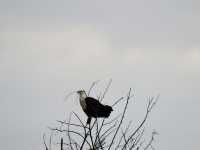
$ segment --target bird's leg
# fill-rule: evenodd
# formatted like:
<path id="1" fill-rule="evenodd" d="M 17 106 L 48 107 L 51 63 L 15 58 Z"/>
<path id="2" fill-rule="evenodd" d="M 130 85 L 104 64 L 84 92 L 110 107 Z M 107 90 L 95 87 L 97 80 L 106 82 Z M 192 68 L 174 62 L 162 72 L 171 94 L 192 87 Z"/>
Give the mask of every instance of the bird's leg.
<path id="1" fill-rule="evenodd" d="M 88 117 L 87 121 L 87 125 L 88 123 L 90 126 L 91 120 L 93 118 L 89 117 Z"/>

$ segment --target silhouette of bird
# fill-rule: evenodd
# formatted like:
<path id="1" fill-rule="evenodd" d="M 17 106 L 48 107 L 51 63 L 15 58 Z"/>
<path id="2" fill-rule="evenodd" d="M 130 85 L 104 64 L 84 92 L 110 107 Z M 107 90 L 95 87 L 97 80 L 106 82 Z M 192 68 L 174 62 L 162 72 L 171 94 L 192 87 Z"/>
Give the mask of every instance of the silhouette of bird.
<path id="1" fill-rule="evenodd" d="M 88 124 L 90 124 L 92 117 L 95 118 L 108 118 L 110 115 L 111 111 L 113 111 L 112 107 L 110 106 L 101 104 L 97 99 L 90 97 L 89 98 L 84 90 L 80 90 L 76 92 L 79 94 L 79 98 L 80 104 L 83 110 L 86 114 L 88 116 L 87 123 Z"/>

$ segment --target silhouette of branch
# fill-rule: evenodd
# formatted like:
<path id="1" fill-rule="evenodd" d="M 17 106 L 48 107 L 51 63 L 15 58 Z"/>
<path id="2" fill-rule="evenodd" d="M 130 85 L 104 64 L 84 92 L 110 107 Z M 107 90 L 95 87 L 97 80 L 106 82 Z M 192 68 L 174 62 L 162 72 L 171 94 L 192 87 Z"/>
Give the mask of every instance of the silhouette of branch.
<path id="1" fill-rule="evenodd" d="M 142 131 L 138 133 L 138 135 L 134 138 L 132 143 L 133 143 L 130 148 L 130 150 L 134 148 L 136 145 L 137 147 L 137 145 L 141 139 L 143 137 L 144 133 L 145 130 L 143 129 Z"/>
<path id="2" fill-rule="evenodd" d="M 146 150 L 150 147 L 153 147 L 152 144 L 152 143 L 154 140 L 154 136 L 158 134 L 156 131 L 153 131 L 151 137 L 150 141 L 148 143 L 144 149 L 145 150 Z M 155 148 L 153 148 L 153 149 L 154 149 Z"/>
<path id="3" fill-rule="evenodd" d="M 90 124 L 89 125 L 89 134 L 91 141 L 93 149 L 95 147 L 94 144 L 94 143 L 93 139 L 92 134 L 91 130 L 92 131 Z"/>
<path id="4" fill-rule="evenodd" d="M 61 138 L 61 142 L 59 143 L 55 143 L 62 146 L 60 147 L 64 150 L 63 146 L 64 148 L 64 145 L 69 147 L 70 149 L 70 145 L 69 143 L 65 143 L 63 142 L 63 138 Z M 78 142 L 73 141 L 71 144 L 72 145 L 74 145 L 77 150 L 80 150 L 80 145 L 76 143 Z"/>
<path id="5" fill-rule="evenodd" d="M 129 129 L 132 122 L 133 121 L 130 121 L 124 132 L 125 136 L 126 135 Z M 123 136 L 121 136 L 121 137 L 118 144 L 117 144 L 116 148 L 117 150 L 120 146 L 121 142 L 123 138 Z"/>
<path id="6" fill-rule="evenodd" d="M 43 134 L 43 144 L 45 145 L 45 149 L 48 150 L 48 149 L 47 145 L 45 141 L 45 134 Z"/>
<path id="7" fill-rule="evenodd" d="M 148 106 L 147 107 L 145 116 L 143 120 L 139 126 L 137 128 L 132 134 L 131 137 L 130 135 L 127 141 L 124 145 L 122 149 L 123 150 L 127 144 L 133 137 L 140 129 L 144 124 L 146 121 L 148 117 L 148 116 L 152 109 L 155 105 L 158 99 L 158 98 L 157 96 L 156 101 L 153 101 L 154 98 L 153 97 L 149 98 Z"/>
<path id="8" fill-rule="evenodd" d="M 82 125 L 71 123 L 66 122 L 57 120 L 57 122 L 61 123 L 62 124 L 66 124 L 66 125 L 70 124 L 70 126 L 76 126 L 77 127 L 89 129 L 88 127 L 84 125 L 85 126 Z"/>
<path id="9" fill-rule="evenodd" d="M 126 97 L 121 97 L 114 102 L 111 106 L 113 107 L 117 106 L 123 102 L 124 102 L 122 112 L 120 112 L 114 117 L 109 119 L 105 118 L 101 119 L 98 118 L 92 119 L 91 123 L 88 125 L 83 121 L 81 119 L 77 113 L 73 112 L 70 115 L 68 120 L 64 121 L 56 120 L 61 127 L 53 128 L 49 128 L 51 132 L 50 138 L 48 142 L 48 147 L 45 140 L 45 135 L 43 135 L 43 142 L 46 150 L 51 150 L 52 140 L 58 140 L 52 137 L 54 136 L 58 136 L 59 139 L 57 143 L 61 150 L 67 149 L 72 150 L 109 150 L 113 149 L 118 150 L 118 149 L 123 150 L 137 150 L 141 149 L 146 150 L 150 148 L 154 150 L 153 144 L 154 136 L 157 132 L 152 132 L 151 139 L 147 142 L 145 142 L 145 131 L 144 126 L 150 113 L 156 104 L 159 97 L 158 95 L 155 99 L 154 97 L 149 97 L 145 112 L 144 118 L 142 120 L 136 127 L 135 130 L 131 129 L 132 121 L 129 121 L 128 125 L 124 127 L 124 122 L 128 107 L 129 101 L 134 95 L 131 88 L 129 90 Z M 99 101 L 103 101 L 103 100 L 111 85 L 113 79 L 111 79 L 106 86 L 101 96 L 97 97 Z M 88 92 L 88 96 L 94 87 L 100 81 L 96 81 L 92 83 L 92 84 Z M 66 137 L 67 141 L 63 142 Z M 74 120 L 79 122 L 74 123 Z M 56 133 L 55 135 L 52 133 Z"/>
<path id="10" fill-rule="evenodd" d="M 123 100 L 124 97 L 119 98 L 113 105 L 112 103 L 112 107 L 113 107 L 119 103 L 119 102 Z"/>
<path id="11" fill-rule="evenodd" d="M 126 135 L 123 131 L 122 129 L 122 138 L 123 136 L 122 140 L 123 139 L 125 143 L 127 142 Z M 126 146 L 125 144 L 125 150 L 128 146 L 130 150 L 129 144 L 128 143 Z"/>
<path id="12" fill-rule="evenodd" d="M 125 107 L 120 121 L 118 128 L 117 128 L 115 133 L 109 146 L 108 150 L 110 150 L 110 149 L 112 146 L 116 136 L 118 132 L 124 118 L 125 113 L 127 109 L 128 103 L 130 98 L 131 88 L 128 93 L 128 94 Z"/>
<path id="13" fill-rule="evenodd" d="M 80 150 L 82 150 L 82 149 L 84 145 L 87 140 L 86 141 L 88 134 L 86 131 L 86 127 L 81 120 L 78 115 L 74 112 L 73 113 L 79 121 L 80 122 L 82 127 L 83 127 L 84 131 L 84 138 L 82 143 L 81 146 Z M 89 128 L 88 127 L 88 129 L 89 129 Z M 90 147 L 91 147 L 91 146 L 90 145 Z"/>
<path id="14" fill-rule="evenodd" d="M 96 145 L 99 145 L 102 150 L 103 150 L 102 142 L 101 141 L 99 135 L 100 131 L 99 133 L 98 120 L 96 118 L 96 131 L 95 144 Z M 97 143 L 98 141 L 98 144 Z"/>
<path id="15" fill-rule="evenodd" d="M 69 130 L 70 131 L 66 130 L 61 130 L 56 128 L 52 128 L 48 127 L 49 129 L 54 131 L 61 132 L 69 132 L 79 136 L 80 137 L 84 139 L 85 137 L 80 133 L 75 131 Z M 90 141 L 85 140 L 89 147 L 91 147 L 90 143 L 88 142 Z"/>
<path id="16" fill-rule="evenodd" d="M 107 130 L 102 133 L 101 137 L 106 137 L 114 131 L 117 129 L 115 128 L 117 124 L 117 120 L 115 123 L 116 124 L 114 124 L 107 129 Z"/>
<path id="17" fill-rule="evenodd" d="M 123 114 L 120 114 L 115 117 L 115 118 L 110 121 L 105 123 L 103 122 L 102 126 L 103 125 L 104 126 L 112 124 L 112 123 L 118 119 L 119 119 L 119 117 Z"/>
<path id="18" fill-rule="evenodd" d="M 94 81 L 90 87 L 88 92 L 88 96 L 89 96 L 92 89 L 100 80 L 96 80 L 98 81 Z"/>
<path id="19" fill-rule="evenodd" d="M 61 150 L 63 150 L 63 138 L 61 138 L 61 145 L 60 143 L 61 147 Z"/>
<path id="20" fill-rule="evenodd" d="M 102 101 L 105 97 L 105 96 L 108 91 L 110 86 L 111 86 L 112 80 L 111 78 L 108 83 L 102 96 L 100 99 L 100 102 L 102 102 Z"/>
<path id="21" fill-rule="evenodd" d="M 70 129 L 70 125 L 71 117 L 71 112 L 70 115 L 68 122 L 68 126 L 67 133 L 69 141 L 69 143 L 71 150 L 73 150 L 73 147 L 71 143 L 72 143 L 71 136 L 70 135 L 70 131 L 69 133 Z"/>
<path id="22" fill-rule="evenodd" d="M 99 135 L 103 127 L 106 125 L 112 124 L 114 121 L 118 119 L 120 115 L 119 115 L 112 120 L 110 122 L 104 123 L 105 121 L 105 117 L 103 120 L 99 129 L 98 128 L 97 136 L 95 140 L 95 142 L 98 137 L 99 139 Z M 111 125 L 111 128 L 109 128 L 103 133 L 101 137 L 104 137 L 102 136 L 106 135 L 107 132 L 108 132 L 110 133 L 106 136 L 111 135 L 109 134 L 113 133 L 108 131 L 110 130 L 116 126 L 116 121 L 115 123 L 112 127 Z M 97 121 L 97 120 L 96 119 L 96 121 Z M 97 123 L 98 125 L 98 122 Z"/>

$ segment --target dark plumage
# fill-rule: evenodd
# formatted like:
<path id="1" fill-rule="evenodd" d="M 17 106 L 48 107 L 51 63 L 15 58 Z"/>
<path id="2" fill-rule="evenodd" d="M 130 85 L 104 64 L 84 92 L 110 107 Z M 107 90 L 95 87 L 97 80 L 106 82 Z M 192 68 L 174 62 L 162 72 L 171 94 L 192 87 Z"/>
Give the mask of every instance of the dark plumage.
<path id="1" fill-rule="evenodd" d="M 84 92 L 86 91 L 80 91 L 76 92 L 80 95 L 80 103 L 83 110 L 86 114 L 88 117 L 87 123 L 88 125 L 91 121 L 92 116 L 94 118 L 105 118 L 109 117 L 110 114 L 113 110 L 111 106 L 101 104 L 99 101 L 91 97 L 87 97 L 86 93 Z"/>

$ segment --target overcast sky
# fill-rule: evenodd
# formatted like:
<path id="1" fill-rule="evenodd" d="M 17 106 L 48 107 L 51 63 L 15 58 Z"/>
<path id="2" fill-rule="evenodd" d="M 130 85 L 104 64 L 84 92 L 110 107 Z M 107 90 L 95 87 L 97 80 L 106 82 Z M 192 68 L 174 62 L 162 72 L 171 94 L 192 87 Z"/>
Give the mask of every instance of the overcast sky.
<path id="1" fill-rule="evenodd" d="M 104 86 L 110 77 L 114 80 L 105 102 L 109 104 L 115 99 L 126 93 L 131 86 L 135 92 L 135 103 L 131 103 L 131 114 L 129 118 L 137 123 L 136 116 L 143 116 L 147 96 L 154 96 L 160 93 L 160 99 L 150 118 L 150 128 L 155 129 L 160 133 L 155 144 L 156 149 L 165 150 L 178 150 L 199 149 L 200 125 L 200 42 L 200 0 L 127 0 L 123 1 L 117 0 L 87 0 L 83 1 L 77 0 L 25 0 L 0 0 L 0 118 L 1 122 L 0 149 L 7 150 L 43 150 L 42 136 L 48 126 L 52 125 L 57 120 L 65 119 L 70 111 L 80 111 L 76 96 L 72 96 L 73 101 L 64 102 L 64 98 L 67 92 L 83 88 L 87 90 L 93 81 L 101 79 Z M 103 86 L 99 85 L 95 92 Z"/>

